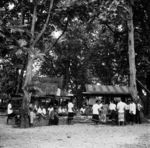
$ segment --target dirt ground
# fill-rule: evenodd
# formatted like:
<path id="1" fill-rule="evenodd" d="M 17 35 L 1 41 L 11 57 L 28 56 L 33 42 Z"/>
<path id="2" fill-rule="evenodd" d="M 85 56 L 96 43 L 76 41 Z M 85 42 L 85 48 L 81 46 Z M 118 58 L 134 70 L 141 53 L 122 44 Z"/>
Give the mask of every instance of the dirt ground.
<path id="1" fill-rule="evenodd" d="M 90 123 L 78 123 L 71 125 L 46 126 L 41 127 L 37 127 L 25 129 L 13 128 L 12 125 L 6 125 L 6 117 L 0 117 L 0 148 L 150 148 L 150 124 L 133 125 L 122 126 L 100 125 L 94 125 Z"/>

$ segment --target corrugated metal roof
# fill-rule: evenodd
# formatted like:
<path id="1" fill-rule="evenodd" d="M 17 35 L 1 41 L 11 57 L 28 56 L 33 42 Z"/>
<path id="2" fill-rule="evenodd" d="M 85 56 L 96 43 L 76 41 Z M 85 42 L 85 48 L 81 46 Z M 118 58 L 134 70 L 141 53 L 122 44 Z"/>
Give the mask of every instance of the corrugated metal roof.
<path id="1" fill-rule="evenodd" d="M 93 94 L 97 95 L 95 94 L 100 95 L 119 95 L 117 96 L 122 95 L 131 95 L 130 90 L 130 88 L 126 86 L 121 86 L 105 85 L 96 85 L 86 84 L 86 92 L 83 92 L 83 94 L 87 94 L 91 95 L 89 94 L 93 95 L 91 94 L 95 95 Z"/>

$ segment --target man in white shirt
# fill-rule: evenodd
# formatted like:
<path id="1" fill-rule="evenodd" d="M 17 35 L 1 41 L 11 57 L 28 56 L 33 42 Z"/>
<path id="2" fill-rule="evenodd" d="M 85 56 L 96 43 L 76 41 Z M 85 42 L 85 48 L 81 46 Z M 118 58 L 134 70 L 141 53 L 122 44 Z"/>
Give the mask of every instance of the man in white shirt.
<path id="1" fill-rule="evenodd" d="M 112 100 L 109 105 L 109 110 L 112 111 L 116 111 L 116 105 Z"/>
<path id="2" fill-rule="evenodd" d="M 98 124 L 99 122 L 99 115 L 101 108 L 102 107 L 98 104 L 100 104 L 100 100 L 96 100 L 96 103 L 93 105 L 92 110 L 92 115 L 93 113 L 92 119 L 95 124 Z"/>
<path id="3" fill-rule="evenodd" d="M 68 106 L 68 116 L 67 123 L 70 124 L 71 124 L 72 119 L 73 121 L 74 111 L 74 105 L 72 101 L 73 100 L 69 100 L 68 104 L 67 108 Z"/>
<path id="4" fill-rule="evenodd" d="M 132 126 L 135 121 L 136 109 L 136 105 L 132 99 L 131 102 L 129 105 L 129 110 L 130 120 L 130 124 L 131 122 Z"/>
<path id="5" fill-rule="evenodd" d="M 120 99 L 117 105 L 118 115 L 118 123 L 120 126 L 122 122 L 123 124 L 124 126 L 125 118 L 125 113 L 126 103 L 122 102 L 122 100 Z"/>

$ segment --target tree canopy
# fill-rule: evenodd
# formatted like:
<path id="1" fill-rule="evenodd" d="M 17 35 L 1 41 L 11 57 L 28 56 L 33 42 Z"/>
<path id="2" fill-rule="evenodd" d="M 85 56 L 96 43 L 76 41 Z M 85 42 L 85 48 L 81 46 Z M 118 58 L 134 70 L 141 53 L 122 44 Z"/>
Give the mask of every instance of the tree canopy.
<path id="1" fill-rule="evenodd" d="M 83 91 L 85 83 L 92 83 L 95 79 L 102 84 L 112 84 L 127 85 L 129 82 L 129 72 L 128 49 L 128 31 L 127 27 L 128 9 L 126 1 L 113 0 L 109 1 L 103 0 L 62 0 L 58 1 L 38 0 L 1 0 L 0 5 L 0 37 L 1 41 L 0 46 L 0 54 L 2 61 L 3 68 L 1 68 L 1 75 L 3 89 L 7 92 L 7 89 L 16 87 L 12 93 L 15 93 L 21 90 L 23 83 L 19 81 L 24 81 L 24 77 L 27 65 L 28 57 L 29 54 L 35 56 L 35 60 L 39 59 L 44 61 L 41 66 L 39 74 L 51 76 L 64 77 L 64 89 L 70 89 L 75 93 Z M 137 77 L 142 83 L 146 84 L 146 76 L 148 75 L 150 62 L 149 34 L 150 30 L 149 25 L 149 19 L 150 15 L 149 10 L 150 5 L 148 1 L 138 0 L 134 2 L 133 10 L 134 14 L 133 19 L 134 21 L 136 62 L 137 70 Z M 52 34 L 58 33 L 57 37 Z M 8 84 L 11 87 L 7 87 Z"/>

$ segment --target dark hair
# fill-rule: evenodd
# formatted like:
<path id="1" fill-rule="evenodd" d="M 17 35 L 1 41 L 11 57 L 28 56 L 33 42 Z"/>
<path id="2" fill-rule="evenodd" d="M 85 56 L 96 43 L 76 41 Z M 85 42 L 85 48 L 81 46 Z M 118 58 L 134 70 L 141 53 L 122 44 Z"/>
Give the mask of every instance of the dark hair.
<path id="1" fill-rule="evenodd" d="M 58 107 L 56 106 L 54 106 L 54 110 L 57 110 Z"/>
<path id="2" fill-rule="evenodd" d="M 11 103 L 12 101 L 13 100 L 8 100 L 8 103 Z"/>
<path id="3" fill-rule="evenodd" d="M 100 100 L 96 100 L 96 103 L 100 102 L 98 101 Z"/>

